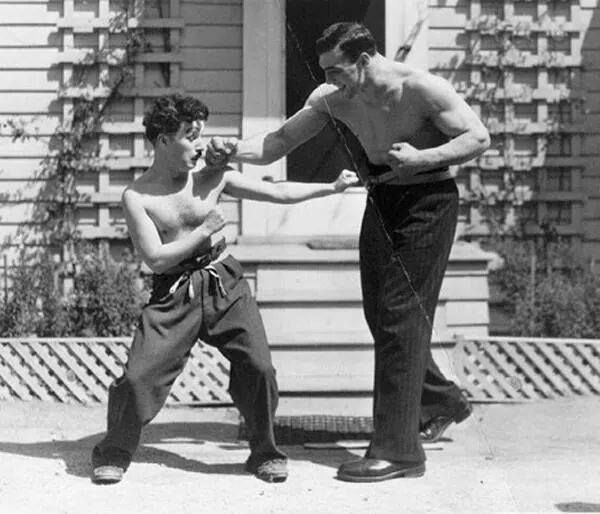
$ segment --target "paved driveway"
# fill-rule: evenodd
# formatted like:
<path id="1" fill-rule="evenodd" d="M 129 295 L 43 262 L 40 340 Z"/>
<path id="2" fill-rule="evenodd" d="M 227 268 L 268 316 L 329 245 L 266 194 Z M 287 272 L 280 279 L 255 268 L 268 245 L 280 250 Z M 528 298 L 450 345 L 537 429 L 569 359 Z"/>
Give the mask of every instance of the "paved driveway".
<path id="1" fill-rule="evenodd" d="M 424 478 L 395 480 L 373 484 L 349 484 L 335 479 L 336 466 L 353 455 L 347 450 L 309 450 L 299 446 L 286 448 L 290 456 L 290 477 L 285 484 L 266 484 L 243 472 L 243 463 L 249 450 L 237 440 L 237 413 L 230 409 L 165 409 L 145 431 L 143 445 L 123 482 L 113 486 L 96 486 L 89 481 L 89 452 L 104 428 L 105 407 L 87 407 L 34 403 L 0 403 L 0 513 L 129 513 L 299 513 L 512 512 L 600 512 L 600 399 L 578 399 L 515 405 L 478 405 L 471 419 L 450 429 L 441 449 L 427 450 L 428 470 Z M 363 450 L 350 450 L 357 456 Z"/>

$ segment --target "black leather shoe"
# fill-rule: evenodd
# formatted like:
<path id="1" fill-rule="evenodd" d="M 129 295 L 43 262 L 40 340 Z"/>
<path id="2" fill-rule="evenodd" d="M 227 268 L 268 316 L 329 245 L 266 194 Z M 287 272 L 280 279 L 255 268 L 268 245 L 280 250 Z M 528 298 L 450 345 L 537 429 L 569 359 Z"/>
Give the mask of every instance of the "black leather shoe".
<path id="1" fill-rule="evenodd" d="M 101 450 L 97 447 L 95 447 L 92 454 L 92 465 L 93 469 L 91 478 L 94 483 L 103 485 L 114 484 L 120 482 L 131 461 L 131 455 L 126 451 L 115 447 L 111 447 Z"/>
<path id="2" fill-rule="evenodd" d="M 425 463 L 403 462 L 396 462 L 367 458 L 352 461 L 342 464 L 338 470 L 337 478 L 341 480 L 355 482 L 370 482 L 381 481 L 396 478 L 410 478 L 423 476 L 425 472 Z"/>
<path id="3" fill-rule="evenodd" d="M 426 443 L 434 443 L 440 440 L 447 429 L 453 422 L 459 424 L 472 414 L 472 406 L 467 402 L 465 402 L 464 407 L 452 416 L 437 416 L 428 421 L 420 432 L 420 441 Z"/>

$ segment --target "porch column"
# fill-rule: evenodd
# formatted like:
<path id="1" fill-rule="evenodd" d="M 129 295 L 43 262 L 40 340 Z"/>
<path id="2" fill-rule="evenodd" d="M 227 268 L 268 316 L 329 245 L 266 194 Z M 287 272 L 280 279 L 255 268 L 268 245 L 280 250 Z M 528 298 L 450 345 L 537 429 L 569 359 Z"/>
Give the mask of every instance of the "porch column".
<path id="1" fill-rule="evenodd" d="M 243 0 L 243 89 L 242 134 L 243 138 L 269 131 L 279 127 L 285 118 L 285 0 Z M 262 236 L 267 234 L 269 204 L 242 200 L 241 205 L 241 235 Z M 286 167 L 285 158 L 267 166 L 257 166 L 246 164 L 242 166 L 243 173 L 260 178 L 269 176 L 276 180 L 286 179 Z"/>

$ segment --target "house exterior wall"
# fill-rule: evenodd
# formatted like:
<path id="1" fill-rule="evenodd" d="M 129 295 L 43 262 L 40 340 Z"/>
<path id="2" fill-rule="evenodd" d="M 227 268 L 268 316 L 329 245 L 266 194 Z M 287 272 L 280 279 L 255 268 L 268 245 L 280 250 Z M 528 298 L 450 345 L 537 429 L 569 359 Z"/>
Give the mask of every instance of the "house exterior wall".
<path id="1" fill-rule="evenodd" d="M 211 112 L 206 135 L 240 136 L 242 124 L 242 25 L 243 9 L 241 0 L 205 1 L 172 0 L 162 13 L 149 2 L 142 18 L 149 21 L 147 35 L 152 52 L 150 56 L 144 55 L 135 66 L 135 92 L 111 105 L 99 138 L 103 156 L 109 158 L 109 171 L 79 178 L 79 190 L 90 198 L 78 208 L 79 227 L 86 238 L 110 239 L 115 248 L 128 243 L 119 202 L 122 189 L 149 165 L 151 150 L 144 140 L 141 119 L 145 108 L 152 98 L 164 93 L 185 92 L 197 96 L 207 104 Z M 123 44 L 122 36 L 108 34 L 108 21 L 115 18 L 123 4 L 106 0 L 91 0 L 87 2 L 27 0 L 0 2 L 0 176 L 3 195 L 0 204 L 0 240 L 14 236 L 18 228 L 31 223 L 35 194 L 45 183 L 32 181 L 49 149 L 53 132 L 69 115 L 71 100 L 64 92 L 75 63 L 85 52 L 100 48 L 119 49 Z M 239 202 L 224 198 L 227 219 L 226 236 L 233 241 L 239 233 Z M 31 136 L 13 141 L 14 124 Z M 164 49 L 162 35 L 168 31 L 170 48 Z M 4 250 L 10 262 L 14 257 L 14 248 L 9 247 Z M 140 2 L 129 2 L 132 18 Z M 96 73 L 108 72 L 108 65 L 98 64 Z M 169 68 L 169 84 L 161 70 L 165 66 Z"/>
<path id="2" fill-rule="evenodd" d="M 284 398 L 321 399 L 318 408 L 326 409 L 362 398 L 361 408 L 367 409 L 372 383 L 372 342 L 362 314 L 357 250 L 309 250 L 305 240 L 333 234 L 356 238 L 366 194 L 359 189 L 337 198 L 316 200 L 297 209 L 224 199 L 228 225 L 226 229 L 232 253 L 242 261 L 260 307 L 271 344 Z M 284 119 L 282 38 L 285 30 L 283 1 L 245 0 L 171 0 L 168 12 L 159 13 L 149 7 L 145 15 L 151 25 L 170 32 L 171 48 L 162 48 L 156 29 L 149 39 L 155 50 L 134 67 L 138 94 L 124 97 L 110 112 L 100 137 L 103 155 L 109 159 L 109 169 L 98 175 L 81 177 L 80 188 L 89 194 L 90 201 L 79 208 L 80 226 L 84 237 L 110 240 L 115 249 L 128 243 L 119 201 L 122 189 L 150 163 L 151 153 L 142 136 L 141 117 L 148 102 L 161 93 L 179 91 L 196 95 L 207 103 L 211 112 L 206 134 L 243 137 L 275 127 Z M 7 197 L 0 205 L 0 236 L 7 236 L 29 220 L 36 187 L 30 183 L 47 151 L 51 135 L 68 114 L 70 102 L 58 94 L 71 74 L 77 51 L 100 44 L 101 38 L 108 38 L 106 27 L 90 30 L 90 25 L 110 16 L 115 5 L 106 0 L 82 3 L 66 0 L 52 2 L 23 0 L 9 3 L 0 2 L 0 78 L 0 119 L 5 122 L 18 118 L 37 137 L 13 142 L 9 125 L 0 132 L 0 179 Z M 455 376 L 446 343 L 455 336 L 486 336 L 488 322 L 487 255 L 471 244 L 457 244 L 453 249 L 434 322 L 434 357 L 449 376 Z M 408 9 L 407 2 L 388 1 L 389 33 L 385 43 L 392 53 L 406 38 L 421 11 Z M 243 172 L 259 177 L 285 178 L 285 160 L 266 167 L 243 166 Z M 427 55 L 428 21 L 415 42 L 414 55 Z M 168 66 L 170 81 L 166 83 L 160 66 Z M 404 21 L 398 26 L 390 21 L 397 16 Z"/>
<path id="3" fill-rule="evenodd" d="M 508 168 L 514 169 L 518 193 L 525 202 L 520 214 L 531 219 L 525 229 L 530 234 L 540 233 L 540 223 L 548 219 L 560 234 L 567 237 L 586 261 L 598 259 L 600 250 L 599 196 L 600 190 L 598 119 L 599 85 L 598 75 L 600 39 L 600 11 L 597 0 L 566 0 L 550 3 L 543 1 L 522 2 L 478 0 L 430 0 L 428 11 L 428 58 L 431 71 L 447 77 L 461 93 L 465 94 L 476 85 L 485 81 L 485 69 L 474 63 L 472 52 L 493 53 L 493 35 L 482 35 L 476 28 L 485 17 L 509 21 L 516 27 L 534 27 L 530 34 L 518 41 L 522 62 L 507 67 L 504 73 L 510 82 L 504 91 L 514 100 L 487 121 L 493 136 L 493 145 L 483 158 L 459 171 L 457 178 L 463 197 L 480 187 L 493 194 L 500 192 L 508 176 Z M 464 235 L 475 238 L 486 233 L 478 209 L 465 207 L 462 212 L 461 229 Z M 558 135 L 552 135 L 548 125 L 559 117 L 565 124 Z M 471 103 L 478 112 L 485 111 L 487 100 L 475 101 Z M 515 157 L 511 164 L 507 159 L 509 153 Z"/>

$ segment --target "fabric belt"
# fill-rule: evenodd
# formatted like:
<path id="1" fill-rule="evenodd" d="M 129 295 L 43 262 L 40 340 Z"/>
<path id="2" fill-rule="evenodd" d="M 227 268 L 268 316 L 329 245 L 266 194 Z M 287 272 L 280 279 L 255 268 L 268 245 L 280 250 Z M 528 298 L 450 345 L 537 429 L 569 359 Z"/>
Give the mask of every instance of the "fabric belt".
<path id="1" fill-rule="evenodd" d="M 385 183 L 391 185 L 417 185 L 450 178 L 449 168 L 445 167 L 441 167 L 416 173 L 410 179 L 406 179 L 399 176 Z M 392 168 L 386 164 L 374 164 L 367 160 L 367 168 L 371 177 L 376 177 L 392 171 Z"/>
<path id="2" fill-rule="evenodd" d="M 226 291 L 223 285 L 221 277 L 212 263 L 222 254 L 226 247 L 225 238 L 222 238 L 205 253 L 185 260 L 180 263 L 166 273 L 157 275 L 157 279 L 167 279 L 178 275 L 178 277 L 171 285 L 169 289 L 169 294 L 174 294 L 184 281 L 190 279 L 193 272 L 197 270 L 203 269 L 207 271 L 215 287 L 223 297 L 227 295 Z M 188 285 L 188 298 L 193 299 L 196 295 L 193 285 L 193 281 L 189 280 Z"/>

